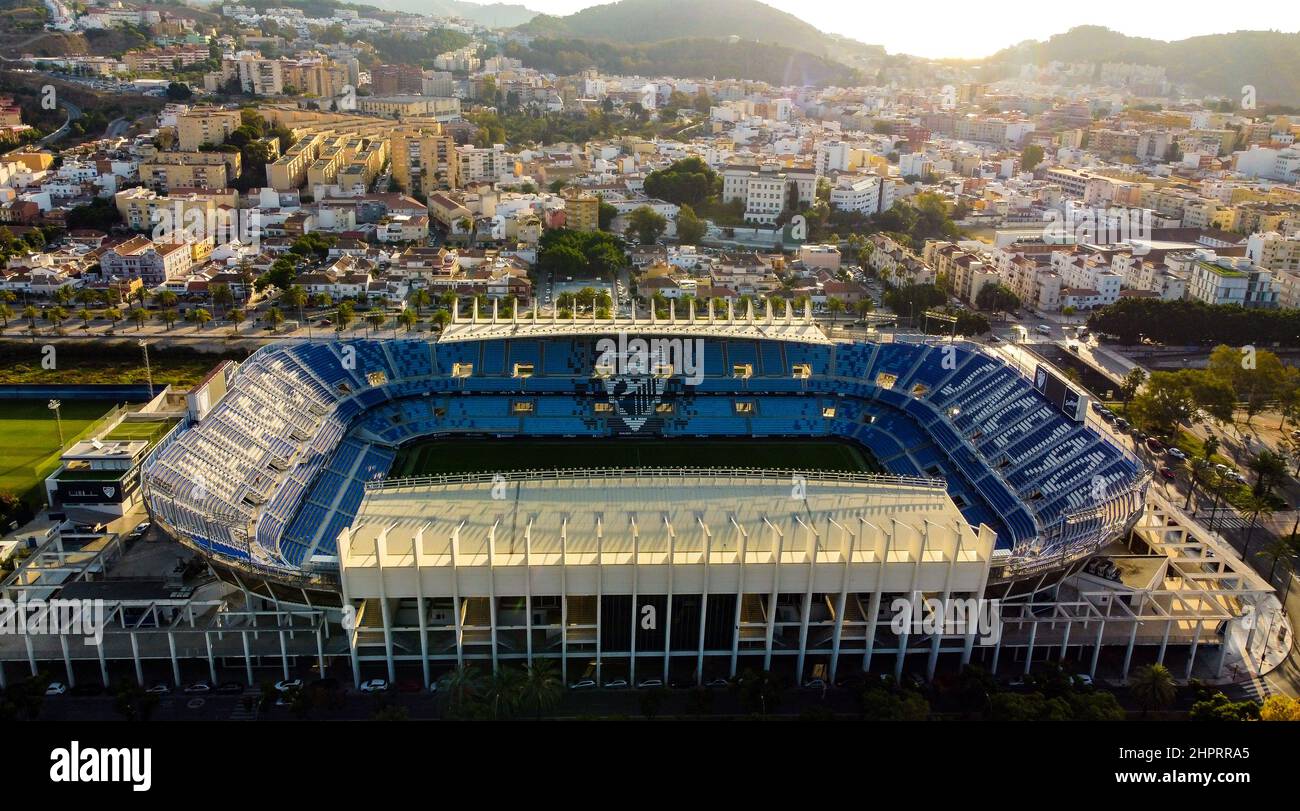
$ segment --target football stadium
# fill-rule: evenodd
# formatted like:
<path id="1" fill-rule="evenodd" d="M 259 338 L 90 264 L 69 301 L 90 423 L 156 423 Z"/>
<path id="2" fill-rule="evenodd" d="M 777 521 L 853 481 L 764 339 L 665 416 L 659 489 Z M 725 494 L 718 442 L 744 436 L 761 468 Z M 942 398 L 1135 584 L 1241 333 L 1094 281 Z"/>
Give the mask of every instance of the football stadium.
<path id="1" fill-rule="evenodd" d="M 373 662 L 392 675 L 396 663 L 445 664 L 558 656 L 569 678 L 581 664 L 632 675 L 648 655 L 667 677 L 732 673 L 745 662 L 833 678 L 842 653 L 868 667 L 875 651 L 927 657 L 929 674 L 941 649 L 969 661 L 975 642 L 974 622 L 951 648 L 944 633 L 878 640 L 898 595 L 1035 604 L 1108 544 L 1129 534 L 1142 514 L 1150 476 L 1143 463 L 1086 424 L 1088 396 L 1045 365 L 1026 374 L 984 347 L 964 342 L 831 340 L 807 313 L 695 313 L 585 320 L 456 313 L 439 338 L 269 344 L 225 370 L 213 392 L 191 393 L 192 416 L 153 448 L 143 466 L 142 487 L 151 516 L 169 535 L 206 556 L 219 577 L 251 595 L 328 612 L 341 610 L 355 677 Z"/>

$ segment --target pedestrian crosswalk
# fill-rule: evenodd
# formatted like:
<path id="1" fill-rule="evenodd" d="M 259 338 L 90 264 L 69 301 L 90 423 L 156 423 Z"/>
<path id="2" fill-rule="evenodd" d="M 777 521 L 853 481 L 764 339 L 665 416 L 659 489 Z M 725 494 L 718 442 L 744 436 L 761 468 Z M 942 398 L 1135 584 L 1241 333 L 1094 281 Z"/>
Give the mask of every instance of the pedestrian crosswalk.
<path id="1" fill-rule="evenodd" d="M 255 691 L 246 691 L 239 698 L 229 717 L 230 721 L 255 721 L 258 717 L 260 706 L 260 695 Z"/>

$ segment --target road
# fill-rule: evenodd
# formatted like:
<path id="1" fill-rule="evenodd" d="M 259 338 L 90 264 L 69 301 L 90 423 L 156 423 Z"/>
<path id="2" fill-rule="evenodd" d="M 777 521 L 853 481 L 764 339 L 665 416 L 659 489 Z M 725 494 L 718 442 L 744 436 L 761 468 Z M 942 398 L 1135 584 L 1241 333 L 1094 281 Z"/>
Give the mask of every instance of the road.
<path id="1" fill-rule="evenodd" d="M 43 145 L 60 139 L 66 135 L 69 130 L 72 122 L 82 117 L 82 113 L 81 109 L 71 102 L 65 101 L 59 103 L 67 112 L 67 117 L 63 125 L 57 130 L 44 137 L 38 143 Z"/>

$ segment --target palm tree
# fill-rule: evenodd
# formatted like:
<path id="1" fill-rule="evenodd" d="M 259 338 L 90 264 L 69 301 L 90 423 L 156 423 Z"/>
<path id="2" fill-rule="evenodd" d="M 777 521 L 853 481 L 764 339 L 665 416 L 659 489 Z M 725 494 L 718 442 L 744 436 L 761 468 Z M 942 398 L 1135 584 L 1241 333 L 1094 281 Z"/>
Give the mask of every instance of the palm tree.
<path id="1" fill-rule="evenodd" d="M 422 313 L 422 308 L 431 304 L 432 298 L 427 288 L 418 288 L 411 293 L 409 297 L 409 301 L 414 307 L 418 318 Z"/>
<path id="2" fill-rule="evenodd" d="M 1176 695 L 1176 686 L 1169 670 L 1161 664 L 1155 664 L 1138 668 L 1130 678 L 1130 688 L 1134 696 L 1143 707 L 1145 711 L 1167 707 L 1173 703 Z"/>
<path id="3" fill-rule="evenodd" d="M 1280 537 L 1272 540 L 1257 556 L 1270 562 L 1271 565 L 1268 580 L 1272 582 L 1279 564 L 1283 564 L 1285 573 L 1289 572 L 1294 568 L 1292 563 L 1298 551 L 1290 539 Z"/>
<path id="4" fill-rule="evenodd" d="M 526 668 L 524 681 L 521 687 L 521 703 L 533 709 L 539 721 L 544 713 L 552 710 L 558 703 L 563 693 L 563 686 L 556 670 L 554 661 L 549 659 L 539 659 Z"/>
<path id="5" fill-rule="evenodd" d="M 837 297 L 832 297 L 827 300 L 827 307 L 832 315 L 832 323 L 835 324 L 838 319 L 838 315 L 845 311 L 845 304 L 843 300 Z"/>
<path id="6" fill-rule="evenodd" d="M 382 328 L 387 319 L 386 315 L 382 309 L 375 307 L 366 313 L 365 319 L 371 328 L 376 331 Z"/>
<path id="7" fill-rule="evenodd" d="M 29 319 L 30 328 L 34 331 L 36 318 L 40 315 L 40 311 L 34 305 L 27 305 L 23 311 L 23 317 Z"/>
<path id="8" fill-rule="evenodd" d="M 212 288 L 211 297 L 214 305 L 218 308 L 218 312 L 225 312 L 226 308 L 234 304 L 234 299 L 233 294 L 228 284 L 217 284 Z"/>
<path id="9" fill-rule="evenodd" d="M 1256 495 L 1263 495 L 1267 493 L 1271 484 L 1285 476 L 1287 472 L 1287 465 L 1284 458 L 1270 450 L 1266 449 L 1251 457 L 1247 467 L 1256 474 L 1256 483 L 1253 490 Z"/>
<path id="10" fill-rule="evenodd" d="M 210 312 L 202 308 L 197 308 L 192 313 L 192 318 L 197 325 L 199 330 L 202 330 L 207 323 L 212 320 L 212 316 Z"/>
<path id="11" fill-rule="evenodd" d="M 1251 492 L 1246 495 L 1241 504 L 1237 505 L 1239 511 L 1250 515 L 1250 523 L 1248 524 L 1242 552 L 1242 560 L 1248 559 L 1250 545 L 1257 522 L 1261 516 L 1266 517 L 1271 516 L 1274 510 L 1272 502 L 1265 497 Z"/>
<path id="12" fill-rule="evenodd" d="M 129 316 L 137 325 L 137 332 L 141 329 L 148 319 L 148 313 L 143 307 L 136 307 L 131 309 Z"/>
<path id="13" fill-rule="evenodd" d="M 474 664 L 467 664 L 453 670 L 443 677 L 439 685 L 440 694 L 446 695 L 449 709 L 454 713 L 461 711 L 468 704 L 477 698 L 482 688 L 482 678 Z"/>
<path id="14" fill-rule="evenodd" d="M 411 329 L 418 321 L 418 317 L 417 312 L 407 307 L 398 315 L 397 320 L 406 330 L 409 333 Z"/>
<path id="15" fill-rule="evenodd" d="M 115 306 L 112 306 L 104 311 L 104 316 L 110 320 L 112 326 L 115 328 L 116 323 L 122 319 L 123 315 L 121 309 Z"/>
<path id="16" fill-rule="evenodd" d="M 3 326 L 7 328 L 9 320 L 14 315 L 14 311 L 11 305 L 6 302 L 0 302 L 0 317 L 3 321 Z"/>
<path id="17" fill-rule="evenodd" d="M 489 680 L 484 697 L 491 716 L 495 721 L 511 718 L 520 704 L 525 677 L 523 671 L 514 667 L 503 666 L 496 671 Z"/>
<path id="18" fill-rule="evenodd" d="M 267 313 L 267 319 L 273 329 L 277 329 L 283 322 L 285 320 L 283 312 L 277 307 L 271 307 Z"/>

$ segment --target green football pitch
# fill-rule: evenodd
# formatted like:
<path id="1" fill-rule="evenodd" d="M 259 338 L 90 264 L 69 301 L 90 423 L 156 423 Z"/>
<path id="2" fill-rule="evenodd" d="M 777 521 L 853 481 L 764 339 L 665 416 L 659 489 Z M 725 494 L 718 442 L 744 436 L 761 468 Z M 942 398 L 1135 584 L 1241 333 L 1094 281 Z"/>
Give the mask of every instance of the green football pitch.
<path id="1" fill-rule="evenodd" d="M 41 503 L 45 499 L 40 487 L 42 480 L 57 468 L 60 452 L 58 427 L 46 400 L 0 400 L 0 490 L 15 494 L 31 503 Z M 111 401 L 63 400 L 60 411 L 64 442 L 69 444 L 116 405 Z"/>
<path id="2" fill-rule="evenodd" d="M 438 474 L 550 469 L 587 469 L 677 467 L 792 469 L 844 472 L 879 472 L 883 469 L 867 450 L 841 441 L 822 439 L 619 439 L 442 438 L 420 441 L 401 448 L 388 478 Z"/>

